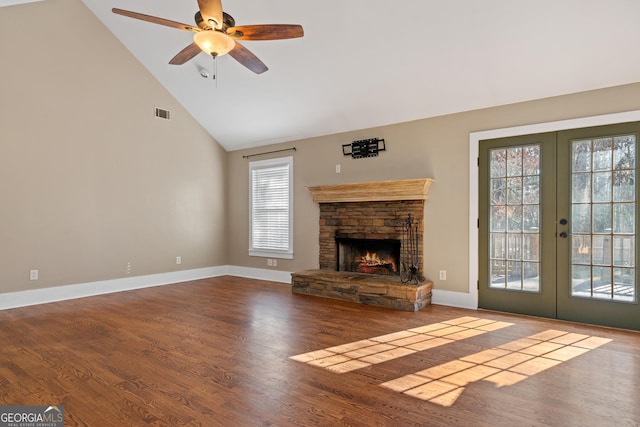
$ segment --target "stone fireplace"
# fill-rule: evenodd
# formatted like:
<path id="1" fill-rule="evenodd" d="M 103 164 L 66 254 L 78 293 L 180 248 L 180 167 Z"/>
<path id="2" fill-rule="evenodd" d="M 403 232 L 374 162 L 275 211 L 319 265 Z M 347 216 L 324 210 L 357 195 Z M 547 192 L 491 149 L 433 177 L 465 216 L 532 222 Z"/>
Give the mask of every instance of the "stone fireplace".
<path id="1" fill-rule="evenodd" d="M 423 249 L 424 245 L 424 206 L 431 179 L 408 180 L 376 182 L 309 187 L 315 201 L 320 205 L 319 232 L 319 269 L 292 274 L 292 292 L 328 297 L 412 311 L 419 310 L 430 302 L 432 283 L 428 281 L 419 283 L 401 283 L 400 276 L 403 262 L 407 263 L 406 243 L 403 238 L 403 228 L 410 214 L 417 226 L 418 243 L 412 258 L 419 270 L 424 271 Z"/>

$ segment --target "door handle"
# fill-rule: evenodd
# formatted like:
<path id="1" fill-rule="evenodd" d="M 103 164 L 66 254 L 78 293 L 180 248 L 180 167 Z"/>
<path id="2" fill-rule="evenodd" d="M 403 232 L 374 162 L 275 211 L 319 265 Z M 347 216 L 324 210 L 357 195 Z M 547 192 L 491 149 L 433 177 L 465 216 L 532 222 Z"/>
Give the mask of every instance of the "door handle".
<path id="1" fill-rule="evenodd" d="M 559 223 L 562 225 L 566 225 L 568 222 L 566 218 L 561 218 L 563 219 L 560 219 Z"/>
<path id="2" fill-rule="evenodd" d="M 559 235 L 559 237 L 563 238 L 567 238 L 568 237 L 568 233 L 566 232 L 561 232 Z"/>

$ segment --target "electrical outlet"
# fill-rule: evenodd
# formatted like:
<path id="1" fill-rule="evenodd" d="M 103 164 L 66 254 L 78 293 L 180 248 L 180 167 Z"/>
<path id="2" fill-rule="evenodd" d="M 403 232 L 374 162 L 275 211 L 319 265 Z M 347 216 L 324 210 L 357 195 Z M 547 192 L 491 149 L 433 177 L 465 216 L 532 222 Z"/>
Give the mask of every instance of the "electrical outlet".
<path id="1" fill-rule="evenodd" d="M 267 266 L 273 266 L 273 260 L 269 258 L 267 260 Z"/>
<path id="2" fill-rule="evenodd" d="M 181 258 L 181 256 L 177 256 L 176 259 L 176 264 L 180 265 L 182 261 Z"/>
<path id="3" fill-rule="evenodd" d="M 439 273 L 439 279 L 445 281 L 447 277 L 447 273 L 446 270 L 440 270 Z"/>
<path id="4" fill-rule="evenodd" d="M 30 275 L 29 277 L 31 281 L 38 280 L 39 276 L 39 270 L 35 269 L 36 270 L 30 270 Z"/>
<path id="5" fill-rule="evenodd" d="M 132 270 L 132 266 L 131 262 L 127 262 L 126 270 L 126 274 L 129 275 L 131 274 Z"/>
<path id="6" fill-rule="evenodd" d="M 335 172 L 337 173 L 341 173 L 341 164 L 336 164 L 335 168 Z"/>
<path id="7" fill-rule="evenodd" d="M 277 266 L 277 259 L 272 259 L 272 266 L 275 266 L 273 267 Z"/>

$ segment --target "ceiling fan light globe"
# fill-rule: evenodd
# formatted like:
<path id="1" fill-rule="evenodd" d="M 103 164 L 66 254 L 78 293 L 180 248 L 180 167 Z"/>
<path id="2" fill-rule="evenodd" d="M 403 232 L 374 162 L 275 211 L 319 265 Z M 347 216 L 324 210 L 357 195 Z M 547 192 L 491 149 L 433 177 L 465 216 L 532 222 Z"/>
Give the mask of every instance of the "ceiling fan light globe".
<path id="1" fill-rule="evenodd" d="M 208 30 L 204 31 L 200 31 L 195 33 L 193 37 L 194 42 L 196 43 L 201 50 L 213 56 L 218 56 L 226 54 L 235 47 L 235 41 L 225 33 L 213 30 Z"/>

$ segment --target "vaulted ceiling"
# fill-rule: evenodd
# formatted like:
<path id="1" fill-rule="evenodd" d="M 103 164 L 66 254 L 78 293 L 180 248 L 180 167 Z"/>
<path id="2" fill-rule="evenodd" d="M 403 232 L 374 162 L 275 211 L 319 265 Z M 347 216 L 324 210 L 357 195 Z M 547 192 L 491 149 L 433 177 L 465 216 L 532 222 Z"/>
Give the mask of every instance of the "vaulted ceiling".
<path id="1" fill-rule="evenodd" d="M 393 2 L 386 0 L 327 0 L 320 2 L 293 0 L 223 0 L 223 10 L 234 17 L 237 25 L 284 23 L 304 26 L 304 38 L 273 41 L 247 41 L 242 43 L 270 68 L 263 74 L 254 74 L 226 54 L 215 61 L 203 52 L 182 66 L 168 65 L 169 60 L 192 41 L 192 33 L 112 14 L 114 7 L 194 25 L 197 0 L 81 0 L 227 151 L 385 125 L 640 81 L 640 56 L 636 47 L 640 41 L 640 3 L 636 0 L 546 0 L 526 1 L 500 0 L 419 0 Z M 217 79 L 201 77 L 202 69 L 215 74 Z"/>

